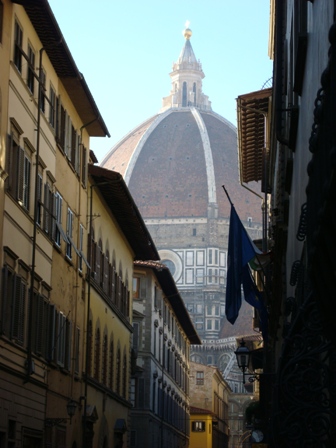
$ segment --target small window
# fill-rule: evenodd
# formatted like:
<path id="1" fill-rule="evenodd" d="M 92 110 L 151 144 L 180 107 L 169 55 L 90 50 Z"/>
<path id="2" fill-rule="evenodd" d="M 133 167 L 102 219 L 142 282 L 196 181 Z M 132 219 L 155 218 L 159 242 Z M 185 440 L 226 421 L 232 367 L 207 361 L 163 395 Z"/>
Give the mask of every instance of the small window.
<path id="1" fill-rule="evenodd" d="M 192 424 L 192 431 L 195 432 L 205 432 L 205 421 L 193 421 Z"/>
<path id="2" fill-rule="evenodd" d="M 14 63 L 17 68 L 21 74 L 22 68 L 22 50 L 23 32 L 18 22 L 16 21 L 15 20 L 14 43 Z"/>
<path id="3" fill-rule="evenodd" d="M 197 371 L 196 374 L 196 385 L 203 385 L 204 383 L 204 371 Z"/>
<path id="4" fill-rule="evenodd" d="M 140 295 L 140 278 L 138 277 L 134 277 L 133 280 L 133 299 L 139 299 Z"/>

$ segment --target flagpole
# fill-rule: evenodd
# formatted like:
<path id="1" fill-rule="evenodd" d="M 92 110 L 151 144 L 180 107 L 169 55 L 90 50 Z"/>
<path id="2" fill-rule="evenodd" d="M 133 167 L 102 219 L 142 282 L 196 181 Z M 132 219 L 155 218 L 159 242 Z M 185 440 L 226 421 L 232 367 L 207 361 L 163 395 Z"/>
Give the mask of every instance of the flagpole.
<path id="1" fill-rule="evenodd" d="M 227 196 L 228 199 L 231 205 L 232 207 L 233 205 L 233 204 L 227 191 L 224 185 L 222 185 L 222 187 Z"/>

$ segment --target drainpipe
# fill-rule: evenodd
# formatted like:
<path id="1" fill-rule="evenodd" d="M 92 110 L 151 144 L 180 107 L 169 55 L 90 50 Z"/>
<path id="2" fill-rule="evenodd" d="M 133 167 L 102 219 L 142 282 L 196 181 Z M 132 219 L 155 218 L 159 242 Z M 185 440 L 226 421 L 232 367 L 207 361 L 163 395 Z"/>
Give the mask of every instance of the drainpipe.
<path id="1" fill-rule="evenodd" d="M 288 141 L 282 134 L 282 81 L 283 59 L 283 41 L 282 43 L 283 35 L 283 0 L 276 0 L 275 17 L 275 37 L 276 41 L 275 56 L 275 60 L 276 64 L 275 71 L 276 75 L 275 82 L 275 102 L 276 124 L 276 137 L 279 142 L 284 145 L 288 147 Z"/>
<path id="2" fill-rule="evenodd" d="M 42 56 L 46 48 L 42 47 L 39 52 L 39 70 L 38 83 L 37 126 L 36 153 L 35 176 L 34 201 L 33 227 L 32 246 L 31 273 L 29 299 L 28 330 L 27 352 L 26 375 L 26 382 L 30 381 L 30 375 L 34 372 L 32 358 L 32 326 L 33 314 L 34 286 L 35 270 L 36 248 L 37 222 L 38 200 L 38 170 L 39 164 L 40 142 L 40 132 L 41 110 L 40 106 L 42 95 L 42 82 L 41 78 L 42 72 Z"/>

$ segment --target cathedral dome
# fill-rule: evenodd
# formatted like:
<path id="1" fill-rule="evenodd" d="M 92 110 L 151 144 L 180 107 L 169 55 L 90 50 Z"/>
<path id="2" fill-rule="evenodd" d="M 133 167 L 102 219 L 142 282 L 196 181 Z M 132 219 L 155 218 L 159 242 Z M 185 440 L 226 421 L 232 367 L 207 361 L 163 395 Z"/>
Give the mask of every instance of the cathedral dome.
<path id="1" fill-rule="evenodd" d="M 243 222 L 261 222 L 261 199 L 240 186 L 238 176 L 237 145 L 237 130 L 229 121 L 212 111 L 211 103 L 202 90 L 202 80 L 204 76 L 201 64 L 196 58 L 190 42 L 191 31 L 188 27 L 185 31 L 185 44 L 171 72 L 172 88 L 169 96 L 164 98 L 161 111 L 135 128 L 113 147 L 101 163 L 105 168 L 121 172 L 142 215 L 146 219 L 168 218 L 172 219 L 187 218 L 228 218 L 230 214 L 230 205 L 222 187 L 226 187 L 238 213 Z"/>
<path id="2" fill-rule="evenodd" d="M 222 186 L 224 185 L 240 217 L 253 239 L 261 238 L 262 199 L 240 185 L 238 170 L 237 132 L 234 125 L 213 111 L 208 97 L 203 93 L 202 82 L 204 75 L 200 61 L 196 59 L 191 43 L 191 31 L 188 27 L 184 32 L 185 43 L 170 73 L 171 83 L 170 94 L 162 99 L 162 107 L 158 114 L 148 119 L 135 128 L 115 145 L 102 161 L 104 167 L 122 174 L 151 234 L 163 263 L 168 266 L 194 323 L 200 338 L 210 343 L 219 338 L 229 339 L 236 330 L 240 335 L 244 328 L 247 334 L 252 333 L 252 306 L 246 313 L 242 313 L 235 329 L 225 320 L 225 294 L 227 267 L 227 248 L 229 228 L 230 203 Z M 210 362 L 206 356 L 202 361 L 206 364 Z"/>

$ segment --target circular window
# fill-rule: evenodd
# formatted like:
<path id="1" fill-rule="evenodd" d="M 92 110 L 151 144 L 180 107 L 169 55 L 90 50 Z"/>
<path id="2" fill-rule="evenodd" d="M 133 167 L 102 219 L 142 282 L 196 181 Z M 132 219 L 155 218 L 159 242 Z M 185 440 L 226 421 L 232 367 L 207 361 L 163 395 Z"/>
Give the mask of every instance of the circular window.
<path id="1" fill-rule="evenodd" d="M 162 263 L 166 265 L 170 271 L 172 275 L 173 277 L 176 271 L 176 267 L 175 265 L 171 260 L 165 259 L 166 260 L 162 260 Z"/>
<path id="2" fill-rule="evenodd" d="M 171 250 L 167 249 L 162 249 L 164 250 L 159 250 L 159 253 L 162 263 L 166 265 L 170 271 L 175 281 L 176 282 L 181 279 L 182 273 L 182 261 L 178 254 Z"/>

